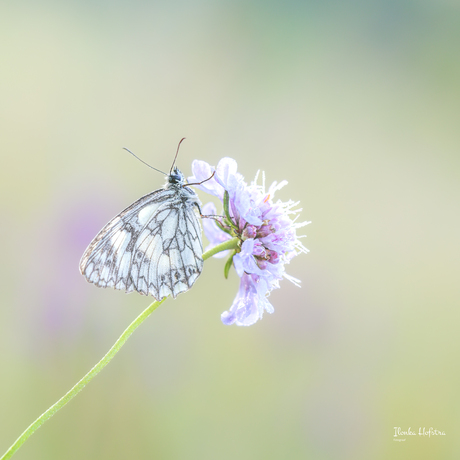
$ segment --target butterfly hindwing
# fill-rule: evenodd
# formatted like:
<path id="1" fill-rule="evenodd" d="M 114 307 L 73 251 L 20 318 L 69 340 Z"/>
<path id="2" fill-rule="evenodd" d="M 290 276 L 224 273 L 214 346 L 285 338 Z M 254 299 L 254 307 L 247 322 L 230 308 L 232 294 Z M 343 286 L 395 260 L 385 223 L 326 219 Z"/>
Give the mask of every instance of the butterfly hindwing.
<path id="1" fill-rule="evenodd" d="M 151 295 L 158 301 L 171 294 L 174 298 L 180 293 L 189 290 L 203 269 L 201 227 L 195 208 L 199 206 L 198 198 L 189 187 L 161 189 L 142 197 L 109 222 L 92 241 L 82 258 L 79 269 L 89 281 L 101 287 L 111 287 L 129 292 L 136 291 L 145 295 Z"/>
<path id="2" fill-rule="evenodd" d="M 201 231 L 200 224 L 194 208 L 174 203 L 169 203 L 161 206 L 149 223 L 142 231 L 135 245 L 135 254 L 132 261 L 131 274 L 135 290 L 143 294 L 149 294 L 159 299 L 171 294 L 175 297 L 180 293 L 189 290 L 202 270 L 203 265 L 202 254 Z"/>

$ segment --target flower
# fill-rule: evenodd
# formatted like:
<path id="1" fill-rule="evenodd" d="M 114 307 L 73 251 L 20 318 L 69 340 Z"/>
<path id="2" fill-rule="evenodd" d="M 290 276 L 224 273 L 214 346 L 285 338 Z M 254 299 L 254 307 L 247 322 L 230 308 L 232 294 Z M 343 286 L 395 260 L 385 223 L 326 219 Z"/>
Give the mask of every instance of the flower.
<path id="1" fill-rule="evenodd" d="M 257 184 L 259 172 L 251 183 L 247 184 L 241 174 L 237 172 L 237 162 L 230 158 L 222 158 L 215 168 L 203 161 L 195 160 L 192 164 L 193 176 L 187 179 L 191 184 L 206 181 L 197 186 L 202 190 L 217 197 L 222 201 L 225 216 L 216 216 L 215 204 L 209 203 L 203 207 L 203 215 L 210 214 L 213 218 L 204 221 L 204 232 L 210 242 L 208 249 L 235 236 L 240 239 L 238 250 L 231 252 L 230 258 L 238 275 L 241 279 L 239 291 L 230 309 L 222 314 L 221 318 L 224 324 L 236 324 L 242 326 L 249 326 L 261 319 L 265 310 L 270 314 L 274 310 L 267 298 L 273 289 L 279 288 L 279 281 L 284 277 L 299 286 L 301 282 L 285 272 L 285 265 L 298 254 L 308 251 L 301 243 L 296 231 L 310 222 L 297 222 L 296 216 L 302 209 L 295 209 L 299 203 L 291 200 L 284 202 L 273 199 L 276 192 L 286 185 L 288 181 L 275 182 L 265 191 L 265 177 L 262 172 L 262 185 Z M 222 257 L 222 252 L 215 255 Z M 214 171 L 214 176 L 209 179 Z"/>

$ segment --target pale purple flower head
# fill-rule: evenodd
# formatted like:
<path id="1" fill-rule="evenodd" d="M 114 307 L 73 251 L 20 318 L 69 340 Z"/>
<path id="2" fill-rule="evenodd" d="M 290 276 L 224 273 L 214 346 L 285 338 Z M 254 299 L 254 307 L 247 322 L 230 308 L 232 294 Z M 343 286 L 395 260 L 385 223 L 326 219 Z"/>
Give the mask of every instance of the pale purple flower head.
<path id="1" fill-rule="evenodd" d="M 295 216 L 302 209 L 294 209 L 299 202 L 273 200 L 275 192 L 285 186 L 287 182 L 273 183 L 266 192 L 264 174 L 262 174 L 262 185 L 257 184 L 258 173 L 253 183 L 246 184 L 242 175 L 238 173 L 236 161 L 230 158 L 222 158 L 215 169 L 204 161 L 195 160 L 192 165 L 193 176 L 188 178 L 189 183 L 196 183 L 206 180 L 216 171 L 211 179 L 198 186 L 202 190 L 217 197 L 223 202 L 225 215 L 217 219 L 221 228 L 211 219 L 204 221 L 204 232 L 210 243 L 208 249 L 235 236 L 240 239 L 238 250 L 232 253 L 234 267 L 241 280 L 239 291 L 230 309 L 222 314 L 221 318 L 224 324 L 251 325 L 263 316 L 264 311 L 273 313 L 273 307 L 267 298 L 272 290 L 279 287 L 279 281 L 284 277 L 297 285 L 301 282 L 285 273 L 285 265 L 297 254 L 308 251 L 301 243 L 296 233 L 297 229 L 310 222 L 297 223 Z M 203 215 L 216 215 L 215 207 L 211 202 L 203 207 Z M 222 252 L 215 255 L 222 257 Z"/>

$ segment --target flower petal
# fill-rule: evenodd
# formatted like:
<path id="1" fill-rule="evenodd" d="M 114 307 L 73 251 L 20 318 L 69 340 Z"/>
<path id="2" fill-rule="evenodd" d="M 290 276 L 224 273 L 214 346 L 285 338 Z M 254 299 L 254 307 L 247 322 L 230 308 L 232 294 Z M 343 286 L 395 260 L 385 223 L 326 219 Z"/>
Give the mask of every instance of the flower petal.
<path id="1" fill-rule="evenodd" d="M 259 280 L 256 276 L 244 274 L 241 281 L 238 293 L 230 309 L 221 315 L 221 319 L 224 324 L 229 325 L 235 323 L 239 326 L 250 326 L 262 318 L 264 311 L 273 312 L 273 308 L 266 298 L 266 286 L 263 281 L 259 287 Z"/>
<path id="2" fill-rule="evenodd" d="M 190 183 L 198 183 L 204 181 L 202 185 L 195 185 L 200 189 L 205 192 L 213 195 L 218 197 L 218 198 L 222 199 L 224 191 L 224 188 L 216 181 L 214 177 L 210 178 L 215 170 L 215 168 L 209 165 L 206 161 L 194 160 L 192 163 L 192 170 L 193 176 L 188 177 L 187 181 Z"/>
<path id="3" fill-rule="evenodd" d="M 227 191 L 228 189 L 229 180 L 237 175 L 237 162 L 233 159 L 228 157 L 224 157 L 218 162 L 216 169 L 216 179 Z"/>

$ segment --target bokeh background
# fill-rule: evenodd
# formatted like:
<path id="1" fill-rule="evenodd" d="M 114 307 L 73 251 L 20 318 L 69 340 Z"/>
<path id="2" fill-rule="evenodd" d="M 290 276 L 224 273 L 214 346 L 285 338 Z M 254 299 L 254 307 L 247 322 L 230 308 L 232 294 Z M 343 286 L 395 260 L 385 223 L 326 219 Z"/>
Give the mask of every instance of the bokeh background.
<path id="1" fill-rule="evenodd" d="M 94 288 L 78 273 L 79 258 L 94 235 L 112 217 L 142 195 L 160 187 L 165 179 L 121 150 L 125 145 L 155 167 L 168 170 L 179 139 L 185 136 L 178 164 L 187 176 L 194 158 L 214 164 L 223 156 L 232 156 L 248 181 L 262 168 L 269 181 L 287 179 L 290 184 L 277 195 L 302 201 L 302 220 L 311 220 L 304 243 L 312 251 L 293 260 L 288 272 L 303 281 L 300 289 L 286 281 L 270 296 L 276 312 L 250 328 L 226 327 L 219 320 L 235 296 L 239 281 L 234 272 L 225 281 L 222 260 L 211 259 L 192 291 L 164 304 L 131 338 L 116 358 L 81 394 L 38 431 L 14 457 L 19 459 L 418 459 L 456 459 L 460 457 L 459 215 L 460 181 L 460 5 L 456 0 L 302 1 L 71 1 L 2 1 L 0 8 L 0 126 L 1 164 L 0 451 L 4 452 L 28 424 L 59 398 L 101 358 L 123 330 L 150 302 L 142 296 Z M 447 435 L 394 441 L 394 427 L 443 430 Z"/>

